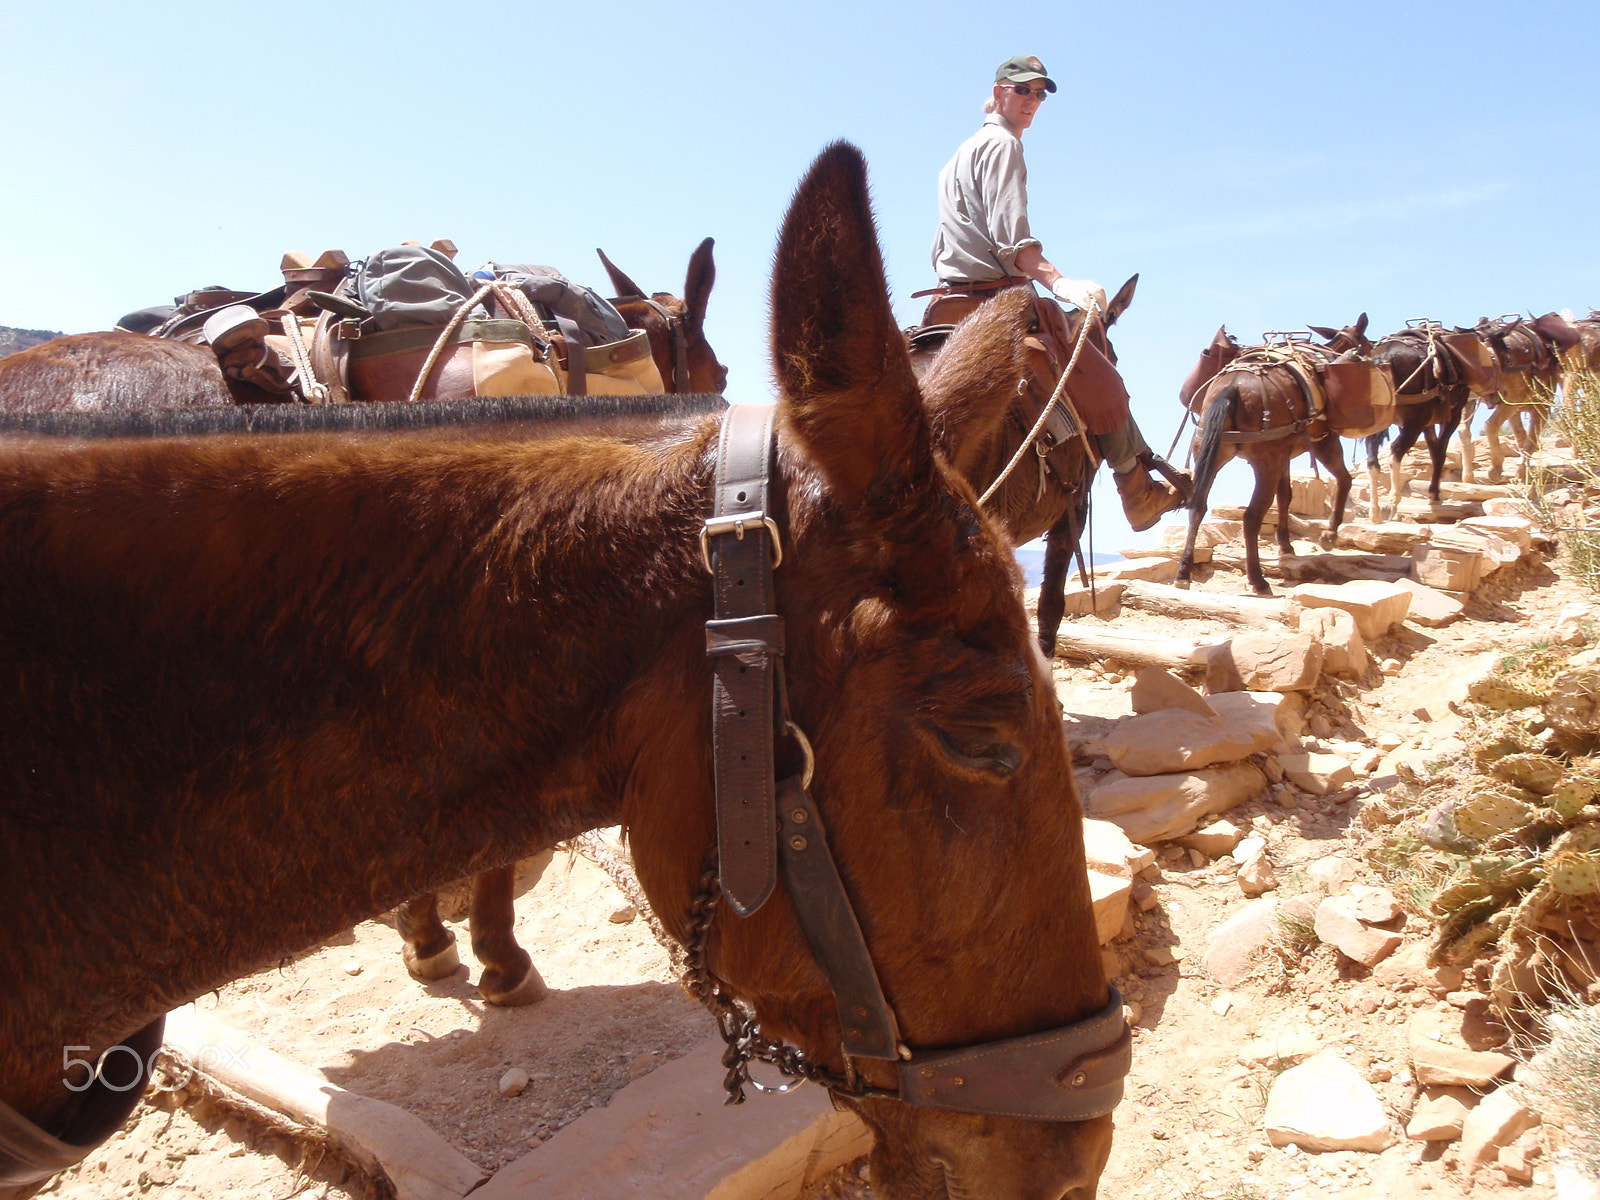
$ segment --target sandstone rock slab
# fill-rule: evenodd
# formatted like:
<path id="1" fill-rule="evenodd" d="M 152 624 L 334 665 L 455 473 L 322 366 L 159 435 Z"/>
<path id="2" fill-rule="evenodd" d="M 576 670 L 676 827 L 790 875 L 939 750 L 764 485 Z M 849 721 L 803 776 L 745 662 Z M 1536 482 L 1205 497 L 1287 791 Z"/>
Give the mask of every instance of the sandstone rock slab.
<path id="1" fill-rule="evenodd" d="M 1408 1027 L 1408 1045 L 1417 1082 L 1424 1086 L 1462 1086 L 1485 1092 L 1515 1065 L 1515 1058 L 1495 1051 L 1471 1051 L 1461 1043 L 1459 1032 L 1460 1018 L 1423 1010 L 1414 1015 Z"/>
<path id="2" fill-rule="evenodd" d="M 1204 968 L 1213 979 L 1224 986 L 1236 986 L 1250 975 L 1263 952 L 1277 940 L 1279 934 L 1280 904 L 1270 896 L 1249 902 L 1225 919 L 1211 935 L 1203 962 Z"/>
<path id="3" fill-rule="evenodd" d="M 1131 879 L 1112 875 L 1096 870 L 1088 871 L 1091 897 L 1099 944 L 1104 945 L 1111 941 L 1121 930 L 1127 916 L 1131 890 Z"/>
<path id="4" fill-rule="evenodd" d="M 1275 1147 L 1293 1143 L 1306 1151 L 1383 1151 L 1396 1141 L 1380 1098 L 1361 1074 L 1335 1051 L 1325 1050 L 1278 1076 L 1268 1094 L 1265 1121 L 1268 1138 Z"/>
<path id="5" fill-rule="evenodd" d="M 1466 1116 L 1479 1099 L 1478 1094 L 1465 1087 L 1430 1087 L 1424 1089 L 1418 1099 L 1406 1128 L 1407 1138 L 1422 1141 L 1454 1141 L 1460 1137 Z"/>
<path id="6" fill-rule="evenodd" d="M 1427 542 L 1415 547 L 1412 552 L 1411 578 L 1427 586 L 1454 592 L 1470 592 L 1476 588 L 1485 573 L 1485 555 L 1480 551 L 1434 542 Z"/>
<path id="7" fill-rule="evenodd" d="M 1342 608 L 1296 608 L 1299 631 L 1310 635 L 1323 644 L 1323 673 L 1360 679 L 1365 674 L 1368 664 L 1368 657 L 1364 642 L 1352 615 Z"/>
<path id="8" fill-rule="evenodd" d="M 1137 672 L 1131 694 L 1132 710 L 1137 714 L 1151 713 L 1173 708 L 1186 710 L 1207 717 L 1217 716 L 1216 710 L 1200 693 L 1162 666 L 1148 666 Z"/>
<path id="9" fill-rule="evenodd" d="M 1397 949 L 1403 940 L 1399 934 L 1370 927 L 1358 917 L 1347 894 L 1327 897 L 1318 905 L 1314 922 L 1315 933 L 1322 942 L 1333 946 L 1346 956 L 1370 968 Z"/>
<path id="10" fill-rule="evenodd" d="M 1265 775 L 1249 762 L 1229 765 L 1193 771 L 1141 776 L 1128 776 L 1096 788 L 1084 798 L 1085 811 L 1090 816 L 1117 824 L 1131 841 L 1148 846 L 1191 832 L 1205 817 L 1223 813 L 1260 792 L 1266 785 Z"/>
<path id="11" fill-rule="evenodd" d="M 1277 714 L 1282 701 L 1279 693 L 1232 692 L 1217 695 L 1209 701 L 1217 716 L 1209 717 L 1185 710 L 1168 710 L 1136 716 L 1120 722 L 1103 740 L 1103 750 L 1118 768 L 1129 775 L 1152 775 L 1205 768 L 1219 763 L 1234 762 L 1274 748 L 1283 737 Z"/>
<path id="12" fill-rule="evenodd" d="M 1363 639 L 1370 641 L 1382 636 L 1405 619 L 1410 603 L 1410 592 L 1393 583 L 1362 579 L 1340 584 L 1301 584 L 1291 591 L 1292 604 L 1304 609 L 1319 608 L 1339 608 L 1351 614 Z"/>
<path id="13" fill-rule="evenodd" d="M 1407 578 L 1395 581 L 1398 585 L 1407 589 L 1413 596 L 1407 618 L 1409 623 L 1432 628 L 1442 627 L 1450 624 L 1461 617 L 1465 608 L 1464 602 L 1443 591 Z"/>
<path id="14" fill-rule="evenodd" d="M 1315 795 L 1329 795 L 1355 782 L 1355 771 L 1349 762 L 1339 755 L 1323 753 L 1297 753 L 1277 756 L 1286 776 L 1295 786 Z"/>
<path id="15" fill-rule="evenodd" d="M 1524 1132 L 1540 1123 L 1540 1117 L 1526 1104 L 1517 1086 L 1511 1085 L 1489 1093 L 1466 1115 L 1461 1133 L 1460 1160 L 1469 1171 L 1495 1159 L 1499 1148 L 1510 1144 Z"/>
<path id="16" fill-rule="evenodd" d="M 1119 826 L 1108 820 L 1084 818 L 1083 825 L 1086 858 L 1088 869 L 1124 879 L 1131 879 L 1154 862 L 1155 852 L 1130 840 Z"/>
<path id="17" fill-rule="evenodd" d="M 1249 691 L 1306 691 L 1314 687 L 1322 668 L 1324 646 L 1308 632 L 1287 633 L 1253 632 L 1238 634 L 1214 648 L 1207 659 L 1206 690 L 1210 693 Z"/>
<path id="18" fill-rule="evenodd" d="M 1216 859 L 1233 852 L 1243 839 L 1243 833 L 1236 825 L 1224 819 L 1212 823 L 1177 839 L 1178 844 L 1191 849 L 1197 849 L 1211 859 Z"/>

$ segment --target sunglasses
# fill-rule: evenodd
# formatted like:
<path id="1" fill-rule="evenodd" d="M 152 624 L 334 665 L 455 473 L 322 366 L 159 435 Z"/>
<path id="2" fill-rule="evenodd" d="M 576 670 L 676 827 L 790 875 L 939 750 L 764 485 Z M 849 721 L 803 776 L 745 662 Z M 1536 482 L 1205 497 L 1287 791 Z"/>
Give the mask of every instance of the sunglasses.
<path id="1" fill-rule="evenodd" d="M 1030 96 L 1041 103 L 1049 94 L 1047 89 L 1033 89 L 1023 84 L 1008 84 L 1009 90 L 1020 96 Z"/>

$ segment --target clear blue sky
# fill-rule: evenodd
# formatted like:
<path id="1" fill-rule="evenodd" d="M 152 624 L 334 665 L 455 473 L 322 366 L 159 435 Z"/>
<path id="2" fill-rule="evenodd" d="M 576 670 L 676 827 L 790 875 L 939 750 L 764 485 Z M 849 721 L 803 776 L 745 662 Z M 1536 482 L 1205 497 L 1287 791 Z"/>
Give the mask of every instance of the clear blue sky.
<path id="1" fill-rule="evenodd" d="M 1250 341 L 1266 330 L 1348 322 L 1365 309 L 1380 333 L 1421 315 L 1464 324 L 1484 314 L 1600 305 L 1594 76 L 1600 6 L 1590 3 L 1167 3 L 983 5 L 940 3 L 676 4 L 326 3 L 109 5 L 63 1 L 5 12 L 0 39 L 0 108 L 9 118 L 0 187 L 0 324 L 80 333 L 203 284 L 268 288 L 283 250 L 340 247 L 354 258 L 407 238 L 453 238 L 468 269 L 487 259 L 545 262 L 603 289 L 597 245 L 647 288 L 679 291 L 689 254 L 703 236 L 715 236 L 718 277 L 707 324 L 737 400 L 767 400 L 766 291 L 773 239 L 792 188 L 815 152 L 840 137 L 866 151 L 896 309 L 908 325 L 921 310 L 939 167 L 978 124 L 995 65 L 1016 52 L 1040 55 L 1061 87 L 1026 136 L 1033 228 L 1058 267 L 1113 288 L 1139 271 L 1139 295 L 1114 337 L 1139 420 L 1159 452 L 1178 428 L 1177 385 L 1218 324 Z M 1131 544 L 1112 493 L 1097 491 L 1097 550 Z M 1243 490 L 1248 469 L 1232 466 L 1222 486 Z"/>

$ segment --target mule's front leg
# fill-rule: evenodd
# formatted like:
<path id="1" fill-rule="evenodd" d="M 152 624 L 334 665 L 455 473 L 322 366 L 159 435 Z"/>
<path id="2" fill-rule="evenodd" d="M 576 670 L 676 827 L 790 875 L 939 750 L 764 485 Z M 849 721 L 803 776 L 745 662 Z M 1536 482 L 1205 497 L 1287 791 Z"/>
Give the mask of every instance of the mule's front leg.
<path id="1" fill-rule="evenodd" d="M 1472 427 L 1476 406 L 1475 401 L 1470 401 L 1463 407 L 1458 434 L 1461 454 L 1461 469 L 1463 481 L 1470 484 L 1475 482 L 1475 466 Z"/>
<path id="2" fill-rule="evenodd" d="M 1500 427 L 1509 417 L 1507 408 L 1503 403 L 1493 409 L 1486 421 L 1483 432 L 1487 444 L 1490 463 L 1488 478 L 1491 483 L 1500 483 L 1504 481 L 1503 465 L 1505 457 L 1505 451 L 1500 440 Z"/>
<path id="3" fill-rule="evenodd" d="M 1065 614 L 1064 589 L 1076 543 L 1074 512 L 1069 511 L 1046 535 L 1044 564 L 1037 608 L 1038 643 L 1047 660 L 1054 656 L 1057 633 Z"/>
<path id="4" fill-rule="evenodd" d="M 403 959 L 409 974 L 420 982 L 433 982 L 447 977 L 459 970 L 460 962 L 454 932 L 445 927 L 438 914 L 436 893 L 426 893 L 403 904 L 396 911 L 396 928 L 404 940 Z"/>
<path id="5" fill-rule="evenodd" d="M 1326 549 L 1331 549 L 1337 544 L 1337 531 L 1342 522 L 1352 482 L 1351 476 L 1345 462 L 1342 443 L 1336 435 L 1323 441 L 1314 451 L 1319 459 L 1328 469 L 1336 481 L 1336 495 L 1330 522 L 1318 542 Z"/>
<path id="6" fill-rule="evenodd" d="M 490 1004 L 508 1007 L 532 1004 L 548 995 L 548 988 L 526 952 L 517 944 L 514 934 L 515 864 L 482 871 L 474 877 L 470 921 L 472 949 L 483 968 L 478 987 L 481 997 Z"/>

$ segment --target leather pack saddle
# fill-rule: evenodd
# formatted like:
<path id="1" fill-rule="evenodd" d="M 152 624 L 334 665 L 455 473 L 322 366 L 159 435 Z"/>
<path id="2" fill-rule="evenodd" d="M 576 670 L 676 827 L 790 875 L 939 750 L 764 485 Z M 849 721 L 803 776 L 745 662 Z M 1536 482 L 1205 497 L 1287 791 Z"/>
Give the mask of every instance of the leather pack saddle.
<path id="1" fill-rule="evenodd" d="M 1064 392 L 1089 435 L 1112 433 L 1126 423 L 1130 415 L 1129 396 L 1113 361 L 1107 356 L 1102 330 L 1091 329 L 1086 336 Z M 1058 379 L 1071 361 L 1078 334 L 1055 299 L 1033 295 L 1034 318 L 1025 342 L 1036 392 L 1041 389 L 1045 400 L 1054 393 Z M 995 295 L 1011 285 L 1032 288 L 1031 283 L 1000 281 L 990 284 L 941 285 L 926 306 L 921 325 L 922 329 L 953 326 Z M 1069 416 L 1063 412 L 1060 420 L 1045 426 L 1055 445 L 1076 433 Z"/>

